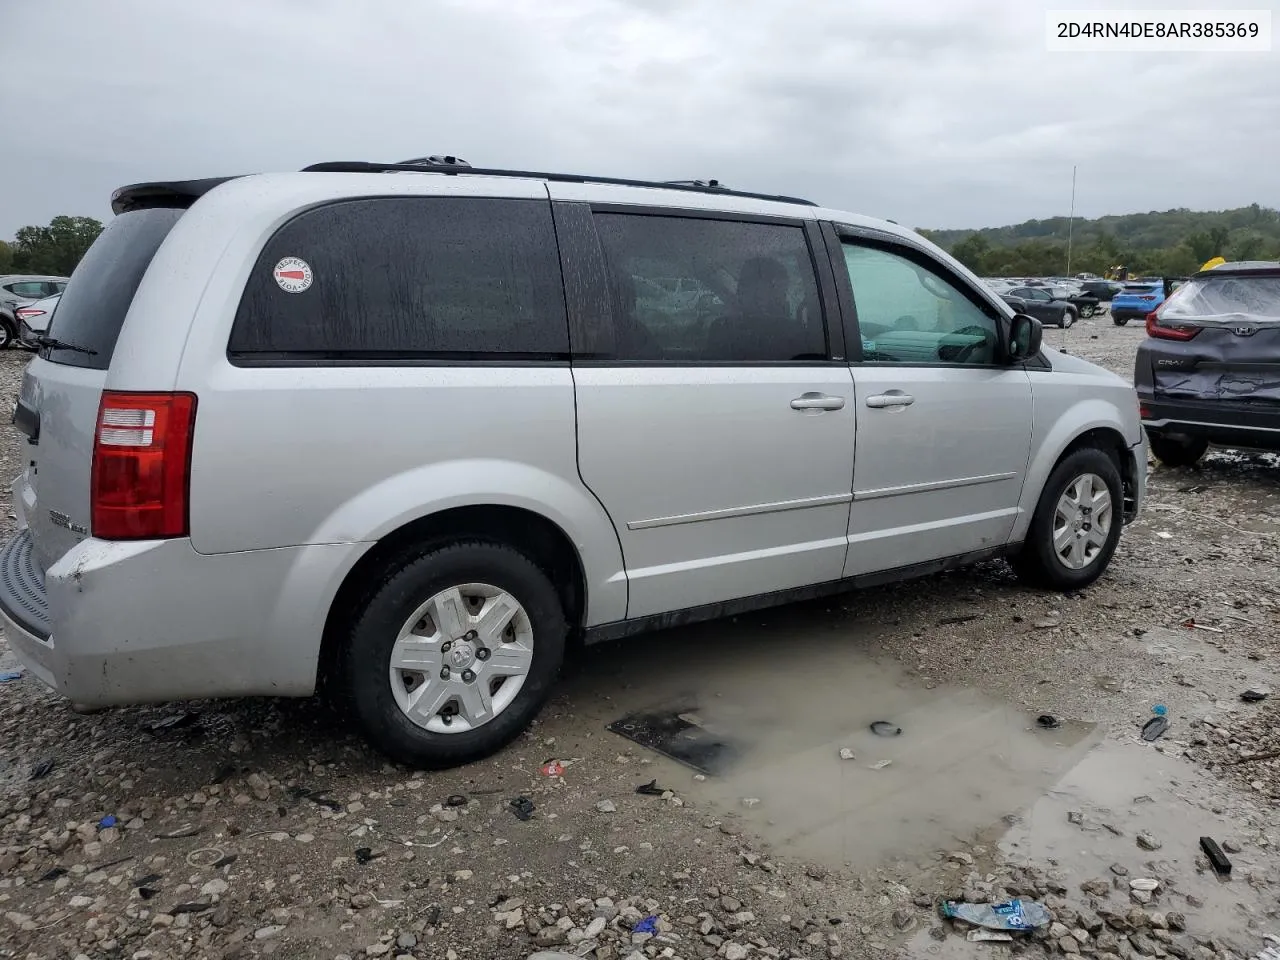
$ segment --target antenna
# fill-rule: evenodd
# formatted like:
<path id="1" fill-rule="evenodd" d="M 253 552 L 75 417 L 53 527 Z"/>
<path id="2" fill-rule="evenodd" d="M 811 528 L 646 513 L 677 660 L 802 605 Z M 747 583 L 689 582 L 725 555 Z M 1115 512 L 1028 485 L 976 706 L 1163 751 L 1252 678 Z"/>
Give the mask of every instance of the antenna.
<path id="1" fill-rule="evenodd" d="M 1066 273 L 1068 277 L 1072 277 L 1071 270 L 1071 266 L 1073 239 L 1073 232 L 1074 214 L 1076 194 L 1076 181 L 1077 167 L 1073 164 L 1072 180 L 1071 203 L 1069 221 L 1069 233 L 1067 257 L 1067 266 Z"/>

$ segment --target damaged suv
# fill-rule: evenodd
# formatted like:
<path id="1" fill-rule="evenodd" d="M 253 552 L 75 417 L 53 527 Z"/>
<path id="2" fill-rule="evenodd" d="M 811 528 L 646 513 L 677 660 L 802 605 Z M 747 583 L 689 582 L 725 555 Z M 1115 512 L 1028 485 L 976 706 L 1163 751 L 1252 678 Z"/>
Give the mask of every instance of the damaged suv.
<path id="1" fill-rule="evenodd" d="M 1191 466 L 1204 455 L 1210 444 L 1280 451 L 1280 262 L 1236 262 L 1200 272 L 1145 318 L 1148 337 L 1138 348 L 1134 380 L 1140 401 L 1143 422 L 1155 457 L 1169 466 Z"/>
<path id="2" fill-rule="evenodd" d="M 1048 589 L 1077 590 L 1100 577 L 1143 498 L 1147 452 L 1131 384 L 1080 359 L 1042 348 L 1039 321 L 1016 314 L 959 263 L 910 229 L 802 201 L 730 191 L 715 184 L 646 182 L 415 163 L 327 163 L 305 171 L 124 187 L 112 199 L 116 216 L 81 262 L 23 379 L 15 420 L 24 440 L 13 500 L 20 533 L 0 552 L 0 609 L 8 642 L 36 676 L 71 699 L 95 706 L 225 696 L 308 696 L 322 683 L 350 706 L 368 738 L 391 756 L 418 767 L 457 764 L 488 754 L 522 732 L 549 696 L 569 643 L 601 641 L 1007 556 L 1025 581 Z"/>

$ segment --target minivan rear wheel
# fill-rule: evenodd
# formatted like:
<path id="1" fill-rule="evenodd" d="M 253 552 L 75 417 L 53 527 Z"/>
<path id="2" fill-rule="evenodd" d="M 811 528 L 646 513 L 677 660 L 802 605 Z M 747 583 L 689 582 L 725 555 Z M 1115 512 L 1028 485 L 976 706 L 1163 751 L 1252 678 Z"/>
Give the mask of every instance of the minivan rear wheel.
<path id="1" fill-rule="evenodd" d="M 1013 560 L 1015 571 L 1024 582 L 1039 587 L 1062 591 L 1084 588 L 1092 583 L 1104 572 L 1117 546 L 1123 524 L 1123 489 L 1118 467 L 1111 456 L 1095 448 L 1082 448 L 1069 455 L 1054 469 L 1044 487 L 1021 551 Z"/>
<path id="2" fill-rule="evenodd" d="M 534 562 L 508 545 L 475 540 L 428 547 L 426 552 L 411 552 L 389 565 L 371 591 L 348 636 L 342 664 L 351 704 L 370 743 L 396 760 L 417 768 L 446 768 L 480 759 L 500 749 L 525 729 L 548 698 L 564 657 L 567 629 L 560 598 L 550 579 Z"/>
<path id="3" fill-rule="evenodd" d="M 1190 467 L 1197 463 L 1204 455 L 1209 447 L 1206 440 L 1188 437 L 1172 437 L 1149 433 L 1148 438 L 1151 451 L 1160 462 L 1171 467 Z"/>

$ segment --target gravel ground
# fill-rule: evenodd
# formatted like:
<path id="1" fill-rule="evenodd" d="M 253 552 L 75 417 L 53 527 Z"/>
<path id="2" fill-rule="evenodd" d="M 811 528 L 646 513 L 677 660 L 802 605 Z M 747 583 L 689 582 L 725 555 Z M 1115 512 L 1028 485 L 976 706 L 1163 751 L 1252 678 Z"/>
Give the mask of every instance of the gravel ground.
<path id="1" fill-rule="evenodd" d="M 1015 953 L 1246 958 L 1280 930 L 1277 914 L 1280 772 L 1273 700 L 1246 702 L 1240 694 L 1273 687 L 1280 581 L 1280 461 L 1271 456 L 1217 452 L 1192 471 L 1152 467 L 1147 514 L 1127 531 L 1109 573 L 1090 590 L 1060 598 L 1021 589 L 1002 564 L 647 637 L 587 652 L 532 731 L 497 757 L 461 770 L 423 775 L 388 765 L 315 702 L 235 701 L 77 714 L 29 677 L 2 684 L 0 727 L 0 956 L 39 958 L 311 957 L 526 958 L 539 948 L 605 960 L 656 957 L 984 957 L 1001 948 L 965 940 L 963 923 L 938 919 L 937 899 L 1036 898 L 1054 913 L 1054 925 L 1011 945 Z M 603 729 L 626 710 L 693 695 L 710 718 L 752 717 L 733 730 L 758 748 L 731 776 L 706 778 Z M 1142 328 L 1114 328 L 1104 315 L 1045 339 L 1127 375 Z M 1197 845 L 1201 834 L 1219 838 L 1235 865 L 1229 883 L 1219 882 Z M 867 718 L 889 714 L 905 731 L 892 743 L 853 737 Z M 14 396 L 25 355 L 0 354 L 0 392 Z M 1166 708 L 1170 730 L 1153 744 L 1136 736 L 1158 703 Z M 14 430 L 0 436 L 4 476 L 19 472 Z M 515 817 L 507 802 L 522 795 L 536 807 L 528 821 Z M 1036 714 L 1061 718 L 1061 728 L 1036 732 Z M 566 762 L 560 777 L 541 772 L 552 757 Z M 655 777 L 666 794 L 634 792 Z M 1133 878 L 1157 881 L 1157 890 L 1130 889 Z M 895 759 L 864 764 L 882 745 Z"/>

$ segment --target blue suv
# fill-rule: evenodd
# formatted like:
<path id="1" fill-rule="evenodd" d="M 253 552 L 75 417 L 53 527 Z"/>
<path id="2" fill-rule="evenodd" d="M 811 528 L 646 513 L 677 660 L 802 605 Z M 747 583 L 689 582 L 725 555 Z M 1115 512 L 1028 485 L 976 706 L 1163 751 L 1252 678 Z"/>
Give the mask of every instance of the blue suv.
<path id="1" fill-rule="evenodd" d="M 1125 282 L 1122 291 L 1115 294 L 1111 302 L 1110 311 L 1115 326 L 1124 326 L 1132 319 L 1142 321 L 1151 312 L 1161 305 L 1166 297 L 1166 284 L 1162 279 Z"/>

